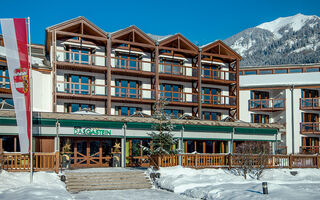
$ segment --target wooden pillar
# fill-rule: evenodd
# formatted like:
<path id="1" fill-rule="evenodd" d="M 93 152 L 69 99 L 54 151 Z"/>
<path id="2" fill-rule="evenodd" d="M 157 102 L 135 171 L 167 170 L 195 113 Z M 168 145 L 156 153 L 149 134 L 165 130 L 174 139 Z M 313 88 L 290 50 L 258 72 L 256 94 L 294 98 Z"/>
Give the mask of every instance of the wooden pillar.
<path id="1" fill-rule="evenodd" d="M 203 50 L 199 49 L 198 60 L 198 75 L 197 73 L 198 77 L 198 117 L 201 121 L 202 117 L 202 110 L 201 93 L 202 93 L 201 76 L 202 69 L 201 68 L 201 55 L 202 57 L 201 52 Z"/>
<path id="2" fill-rule="evenodd" d="M 155 64 L 155 87 L 154 85 L 155 91 L 155 100 L 158 100 L 159 98 L 159 45 L 157 41 L 156 45 L 155 54 L 154 60 Z"/>
<path id="3" fill-rule="evenodd" d="M 111 35 L 108 35 L 107 44 L 107 115 L 111 115 L 111 83 L 111 48 L 112 46 Z"/>
<path id="4" fill-rule="evenodd" d="M 203 141 L 203 153 L 206 153 L 206 143 L 207 142 Z"/>
<path id="5" fill-rule="evenodd" d="M 237 120 L 239 120 L 240 116 L 240 112 L 239 107 L 240 107 L 240 103 L 239 88 L 240 90 L 239 83 L 239 65 L 240 61 L 238 58 L 236 61 L 236 115 L 235 115 Z"/>
<path id="6" fill-rule="evenodd" d="M 198 141 L 194 140 L 194 151 L 197 151 L 197 142 Z"/>
<path id="7" fill-rule="evenodd" d="M 57 73 L 56 70 L 56 31 L 54 30 L 52 34 L 52 44 L 53 48 L 52 57 L 52 68 L 53 74 L 52 79 L 53 77 L 52 84 L 53 84 L 52 89 L 52 98 L 53 96 L 52 108 L 53 112 L 57 112 L 56 103 L 56 73 Z"/>
<path id="8" fill-rule="evenodd" d="M 211 152 L 215 153 L 215 141 L 212 141 L 213 151 Z"/>
<path id="9" fill-rule="evenodd" d="M 184 144 L 185 145 L 184 150 L 185 148 L 185 153 L 189 152 L 188 151 L 187 141 L 185 141 Z"/>
<path id="10" fill-rule="evenodd" d="M 17 136 L 14 136 L 14 152 L 17 152 Z"/>
<path id="11" fill-rule="evenodd" d="M 0 136 L 0 153 L 3 152 L 3 148 L 2 139 Z"/>
<path id="12" fill-rule="evenodd" d="M 224 150 L 224 141 L 220 141 L 220 145 L 221 143 L 220 148 L 220 153 L 225 153 Z"/>

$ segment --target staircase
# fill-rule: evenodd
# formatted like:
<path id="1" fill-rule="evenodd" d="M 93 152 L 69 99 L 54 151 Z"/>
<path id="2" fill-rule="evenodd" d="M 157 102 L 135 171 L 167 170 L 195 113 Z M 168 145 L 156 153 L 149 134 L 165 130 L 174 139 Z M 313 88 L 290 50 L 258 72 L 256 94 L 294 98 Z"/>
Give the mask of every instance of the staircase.
<path id="1" fill-rule="evenodd" d="M 126 171 L 124 172 L 68 172 L 64 175 L 66 175 L 66 187 L 69 192 L 91 191 L 96 190 L 113 190 L 136 189 L 151 189 L 152 185 L 148 177 L 144 173 L 143 171 Z"/>

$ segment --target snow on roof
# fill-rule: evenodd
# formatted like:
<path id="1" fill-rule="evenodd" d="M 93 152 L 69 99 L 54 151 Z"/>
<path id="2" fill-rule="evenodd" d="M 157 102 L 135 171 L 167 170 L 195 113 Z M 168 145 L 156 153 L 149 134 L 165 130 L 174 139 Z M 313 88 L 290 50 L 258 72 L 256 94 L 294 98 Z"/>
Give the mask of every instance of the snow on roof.
<path id="1" fill-rule="evenodd" d="M 210 42 L 204 45 L 200 46 L 200 48 L 202 48 L 211 44 L 215 43 L 215 42 L 219 40 L 215 40 L 215 41 Z"/>
<path id="2" fill-rule="evenodd" d="M 41 67 L 46 67 L 46 64 L 45 66 L 43 62 L 44 60 L 44 59 L 37 57 L 32 56 L 31 62 L 32 60 L 32 65 L 35 65 Z M 5 57 L 6 57 L 6 51 L 9 51 L 7 50 L 6 49 L 6 48 L 2 46 L 0 46 L 0 56 Z M 10 49 L 9 52 L 11 51 Z M 30 60 L 30 57 L 29 58 Z"/>
<path id="3" fill-rule="evenodd" d="M 159 42 L 168 38 L 174 35 L 171 35 L 161 36 L 148 33 L 146 34 L 155 41 L 158 41 Z"/>
<path id="4" fill-rule="evenodd" d="M 311 66 L 319 66 L 320 64 L 320 63 L 309 63 L 305 64 L 289 64 L 275 65 L 271 65 L 255 66 L 241 66 L 240 64 L 240 68 L 243 69 L 244 69 L 251 68 L 249 69 L 256 68 L 277 68 L 286 67 L 284 68 L 291 67 L 296 67 Z"/>
<path id="5" fill-rule="evenodd" d="M 318 85 L 320 84 L 320 72 L 315 72 L 313 73 L 303 73 L 285 74 L 281 74 L 259 75 L 254 75 L 240 76 L 240 81 L 239 83 L 241 88 L 250 87 L 260 87 L 281 86 L 290 86 L 292 85 L 297 86 Z"/>

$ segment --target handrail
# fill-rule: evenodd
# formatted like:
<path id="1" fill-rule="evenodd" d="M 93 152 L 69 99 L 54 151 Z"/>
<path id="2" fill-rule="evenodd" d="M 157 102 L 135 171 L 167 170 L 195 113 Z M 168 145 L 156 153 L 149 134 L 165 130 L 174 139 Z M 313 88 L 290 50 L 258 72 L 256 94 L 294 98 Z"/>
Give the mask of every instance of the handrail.
<path id="1" fill-rule="evenodd" d="M 139 87 L 139 88 L 124 87 L 118 86 L 111 86 L 112 89 L 115 89 L 114 94 L 111 96 L 118 97 L 128 98 L 143 99 L 154 99 L 155 97 L 154 92 L 155 94 L 155 89 L 147 89 Z"/>
<path id="2" fill-rule="evenodd" d="M 301 122 L 300 125 L 300 133 L 303 134 L 320 134 L 320 122 Z"/>
<path id="3" fill-rule="evenodd" d="M 95 65 L 100 66 L 106 66 L 106 60 L 107 56 L 95 54 L 87 53 L 74 52 L 72 51 L 60 50 L 56 49 L 56 52 L 64 53 L 63 58 L 58 57 L 61 55 L 57 54 L 56 61 L 60 61 L 65 62 L 77 64 Z M 98 64 L 95 59 L 96 57 L 98 58 L 102 58 L 104 59 L 102 64 Z M 82 56 L 88 56 L 88 58 L 84 60 L 83 61 Z"/>
<path id="4" fill-rule="evenodd" d="M 207 104 L 222 105 L 230 105 L 235 106 L 236 104 L 236 96 L 229 96 L 221 95 L 203 94 L 202 92 L 201 100 L 203 104 Z"/>
<path id="5" fill-rule="evenodd" d="M 284 110 L 285 108 L 285 103 L 286 103 L 285 99 L 281 98 L 282 99 L 249 99 L 248 104 L 249 102 L 249 110 Z"/>
<path id="6" fill-rule="evenodd" d="M 59 87 L 57 87 L 57 92 L 60 93 L 77 94 L 92 95 L 105 95 L 106 93 L 106 91 L 107 85 L 98 84 L 86 83 L 79 83 L 68 81 L 57 81 L 57 86 L 58 84 L 62 84 L 64 85 L 63 89 L 59 90 Z M 84 89 L 80 86 L 85 86 L 89 87 L 86 89 Z M 100 91 L 100 94 L 99 93 L 97 90 L 101 90 L 101 88 L 105 91 Z M 78 89 L 77 87 L 78 85 Z"/>
<path id="7" fill-rule="evenodd" d="M 125 65 L 122 65 L 121 62 L 120 63 L 120 65 L 116 63 L 112 63 L 112 67 L 117 68 L 130 70 L 141 71 L 145 71 L 147 70 L 143 70 L 143 64 L 146 63 L 151 64 L 151 71 L 153 72 L 154 70 L 152 69 L 155 62 L 151 61 L 146 61 L 139 59 L 138 60 L 127 58 L 111 57 L 112 60 L 118 61 L 125 61 Z M 130 64 L 131 62 L 135 62 L 135 66 L 130 66 Z"/>
<path id="8" fill-rule="evenodd" d="M 300 108 L 303 109 L 320 109 L 320 97 L 316 97 L 312 98 L 300 98 Z"/>
<path id="9" fill-rule="evenodd" d="M 213 79 L 217 80 L 232 81 L 236 81 L 236 72 L 234 71 L 225 70 L 213 69 L 201 67 L 201 74 L 202 78 Z M 208 76 L 207 74 L 206 76 L 205 71 L 209 72 Z"/>
<path id="10" fill-rule="evenodd" d="M 192 103 L 196 103 L 198 101 L 196 97 L 198 96 L 198 93 L 180 92 L 171 91 L 159 90 L 159 94 L 161 98 L 162 97 L 166 99 L 166 101 L 173 102 L 177 102 Z M 170 94 L 170 96 L 166 96 L 166 94 Z"/>
<path id="11" fill-rule="evenodd" d="M 159 73 L 162 74 L 167 74 L 183 76 L 188 77 L 193 76 L 191 77 L 196 77 L 197 75 L 197 67 L 189 66 L 179 64 L 165 63 L 159 63 Z M 169 66 L 169 71 L 168 69 Z M 189 73 L 190 75 L 187 74 Z"/>

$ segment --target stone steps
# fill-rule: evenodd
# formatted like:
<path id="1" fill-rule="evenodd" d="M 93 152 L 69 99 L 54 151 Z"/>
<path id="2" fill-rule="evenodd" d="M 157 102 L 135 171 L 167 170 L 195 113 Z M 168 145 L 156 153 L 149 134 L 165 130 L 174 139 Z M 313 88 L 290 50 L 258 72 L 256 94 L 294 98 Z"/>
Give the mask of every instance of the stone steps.
<path id="1" fill-rule="evenodd" d="M 151 189 L 152 185 L 149 178 L 143 172 L 139 171 L 133 171 L 131 172 L 78 172 L 66 173 L 66 187 L 68 191 L 73 192 L 87 191 L 100 190 L 113 190 L 136 189 Z"/>

